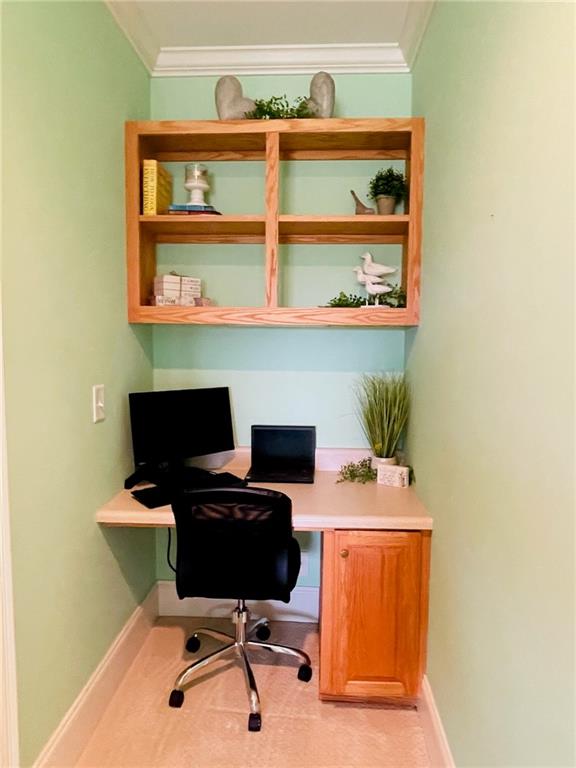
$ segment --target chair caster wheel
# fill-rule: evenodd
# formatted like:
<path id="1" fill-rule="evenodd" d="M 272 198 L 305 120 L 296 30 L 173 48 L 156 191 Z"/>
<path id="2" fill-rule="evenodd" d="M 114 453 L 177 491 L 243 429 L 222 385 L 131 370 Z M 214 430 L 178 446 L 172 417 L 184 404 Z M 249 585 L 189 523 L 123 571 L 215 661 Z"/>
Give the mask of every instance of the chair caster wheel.
<path id="1" fill-rule="evenodd" d="M 264 641 L 268 640 L 271 636 L 271 632 L 269 627 L 266 623 L 258 628 L 256 632 L 256 636 L 259 640 Z"/>
<path id="2" fill-rule="evenodd" d="M 297 676 L 299 680 L 306 682 L 310 681 L 312 677 L 312 669 L 308 664 L 303 664 L 299 667 Z"/>
<path id="3" fill-rule="evenodd" d="M 191 653 L 194 653 L 198 651 L 200 647 L 200 641 L 197 637 L 193 635 L 187 640 L 186 645 L 186 650 Z"/>
<path id="4" fill-rule="evenodd" d="M 261 715 L 258 713 L 251 713 L 249 716 L 248 726 L 248 730 L 252 732 L 256 732 L 261 730 Z"/>
<path id="5" fill-rule="evenodd" d="M 169 699 L 169 706 L 173 708 L 179 708 L 182 706 L 184 699 L 184 691 L 174 689 L 171 692 Z"/>

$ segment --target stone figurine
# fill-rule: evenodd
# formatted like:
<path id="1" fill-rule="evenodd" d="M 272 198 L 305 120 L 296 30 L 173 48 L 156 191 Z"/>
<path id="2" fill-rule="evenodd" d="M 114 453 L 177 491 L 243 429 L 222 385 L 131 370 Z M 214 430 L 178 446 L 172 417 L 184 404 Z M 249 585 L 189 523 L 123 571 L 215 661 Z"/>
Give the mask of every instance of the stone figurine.
<path id="1" fill-rule="evenodd" d="M 366 252 L 360 257 L 364 263 L 363 270 L 364 273 L 369 276 L 376 277 L 392 274 L 398 270 L 395 268 L 391 267 L 374 262 L 371 252 Z"/>
<path id="2" fill-rule="evenodd" d="M 361 267 L 354 267 L 353 270 L 356 274 L 358 283 L 365 285 L 368 283 L 373 283 L 380 284 L 384 282 L 382 277 L 375 276 L 364 273 Z"/>
<path id="3" fill-rule="evenodd" d="M 215 92 L 216 105 L 218 116 L 221 120 L 226 120 L 243 119 L 245 115 L 255 109 L 255 101 L 244 96 L 241 83 L 235 76 L 224 76 L 219 79 L 216 85 Z"/>
<path id="4" fill-rule="evenodd" d="M 375 212 L 374 208 L 365 205 L 356 194 L 353 190 L 350 190 L 352 196 L 355 202 L 355 215 L 365 215 L 374 214 Z"/>
<path id="5" fill-rule="evenodd" d="M 239 80 L 234 76 L 222 76 L 217 82 L 215 90 L 215 98 L 218 117 L 222 120 L 244 119 L 247 114 L 255 109 L 255 101 L 244 96 L 242 86 Z M 320 118 L 332 117 L 335 98 L 335 85 L 331 76 L 325 72 L 319 72 L 311 79 L 310 90 L 310 96 L 305 102 L 313 116 Z"/>
<path id="6" fill-rule="evenodd" d="M 334 81 L 328 73 L 321 71 L 313 76 L 310 86 L 310 97 L 307 101 L 307 105 L 312 114 L 316 117 L 321 118 L 328 118 L 332 116 L 334 107 L 335 97 L 335 86 Z"/>
<path id="7" fill-rule="evenodd" d="M 377 284 L 366 280 L 365 289 L 368 295 L 375 297 L 375 305 L 378 306 L 379 304 L 379 296 L 392 291 L 394 289 L 388 285 L 383 285 Z M 368 305 L 368 297 L 366 302 Z"/>

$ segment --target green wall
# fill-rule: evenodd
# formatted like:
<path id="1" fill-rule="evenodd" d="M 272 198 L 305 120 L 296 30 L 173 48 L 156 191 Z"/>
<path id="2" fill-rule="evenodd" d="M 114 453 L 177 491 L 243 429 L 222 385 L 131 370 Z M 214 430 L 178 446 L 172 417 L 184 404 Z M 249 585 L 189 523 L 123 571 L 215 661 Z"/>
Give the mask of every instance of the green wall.
<path id="1" fill-rule="evenodd" d="M 407 358 L 415 396 L 410 442 L 420 495 L 434 518 L 429 655 L 429 676 L 457 766 L 574 766 L 574 268 L 574 5 L 559 3 L 438 3 L 413 72 L 414 112 L 427 118 L 422 321 Z"/>
<path id="2" fill-rule="evenodd" d="M 369 329 L 212 328 L 159 326 L 154 328 L 154 383 L 156 388 L 227 385 L 231 391 L 237 445 L 249 445 L 251 423 L 309 423 L 317 425 L 318 445 L 324 447 L 363 447 L 367 446 L 354 414 L 353 386 L 361 372 L 404 369 L 405 331 Z M 205 291 L 220 304 L 263 304 L 263 248 L 252 246 L 164 246 L 158 249 L 159 270 L 173 269 L 203 278 Z M 280 194 L 281 212 L 350 214 L 354 211 L 350 188 L 367 200 L 367 181 L 383 163 L 365 162 L 296 162 L 284 164 Z M 288 306 L 324 304 L 341 291 L 362 294 L 352 271 L 365 247 L 335 246 L 288 246 L 280 249 L 282 303 Z M 411 77 L 407 75 L 334 76 L 336 91 L 335 117 L 406 116 L 411 115 Z M 264 212 L 264 165 L 255 162 L 219 163 L 207 163 L 211 182 L 211 201 L 220 211 L 257 214 Z M 215 77 L 195 78 L 157 78 L 151 80 L 151 111 L 153 119 L 217 119 L 214 101 Z M 253 99 L 285 94 L 290 101 L 309 92 L 310 76 L 241 76 L 244 92 Z M 309 573 L 301 575 L 299 585 L 319 585 L 319 536 L 301 536 L 302 547 L 309 555 Z M 374 246 L 370 249 L 378 261 L 399 265 L 399 246 Z M 166 565 L 164 535 L 158 534 L 158 578 L 171 577 Z M 175 199 L 184 201 L 183 168 L 174 164 Z"/>
<path id="3" fill-rule="evenodd" d="M 154 580 L 154 535 L 150 532 L 103 530 L 93 523 L 95 510 L 115 493 L 131 467 L 125 394 L 132 389 L 152 386 L 150 329 L 130 328 L 126 321 L 123 190 L 123 121 L 149 117 L 149 77 L 102 2 L 3 2 L 2 6 L 3 184 L 2 295 L 6 376 L 6 406 L 20 726 L 22 765 L 30 765 Z M 98 382 L 106 386 L 107 420 L 91 424 L 91 387 Z"/>

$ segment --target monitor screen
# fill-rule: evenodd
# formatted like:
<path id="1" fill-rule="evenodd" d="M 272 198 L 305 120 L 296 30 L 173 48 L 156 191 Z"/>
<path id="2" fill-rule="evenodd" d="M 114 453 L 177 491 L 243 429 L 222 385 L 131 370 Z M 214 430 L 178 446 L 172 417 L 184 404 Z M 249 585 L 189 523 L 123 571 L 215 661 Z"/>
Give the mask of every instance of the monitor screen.
<path id="1" fill-rule="evenodd" d="M 131 427 L 135 467 L 166 462 L 182 463 L 192 458 L 234 450 L 234 441 L 229 393 L 228 387 L 207 388 L 129 393 L 129 400 Z"/>

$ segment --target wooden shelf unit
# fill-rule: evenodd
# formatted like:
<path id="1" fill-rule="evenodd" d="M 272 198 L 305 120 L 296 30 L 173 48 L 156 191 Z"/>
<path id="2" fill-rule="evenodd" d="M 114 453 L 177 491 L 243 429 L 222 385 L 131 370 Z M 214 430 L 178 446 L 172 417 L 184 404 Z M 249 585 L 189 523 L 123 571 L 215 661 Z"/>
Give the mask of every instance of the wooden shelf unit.
<path id="1" fill-rule="evenodd" d="M 333 119 L 254 121 L 147 121 L 126 123 L 126 183 L 128 320 L 134 323 L 164 323 L 270 325 L 407 326 L 418 324 L 419 318 L 421 226 L 424 125 L 423 118 L 365 119 Z M 278 305 L 278 244 L 400 244 L 402 248 L 402 283 L 407 295 L 406 308 L 372 307 L 368 308 L 282 307 Z M 263 307 L 155 307 L 148 304 L 156 271 L 156 247 L 157 243 L 194 243 L 263 244 L 265 253 L 265 300 Z M 409 186 L 409 194 L 403 215 L 329 216 L 288 215 L 279 211 L 279 170 L 283 160 L 404 160 Z M 140 210 L 141 164 L 146 157 L 168 162 L 261 160 L 265 165 L 265 215 L 181 216 L 142 216 Z"/>

